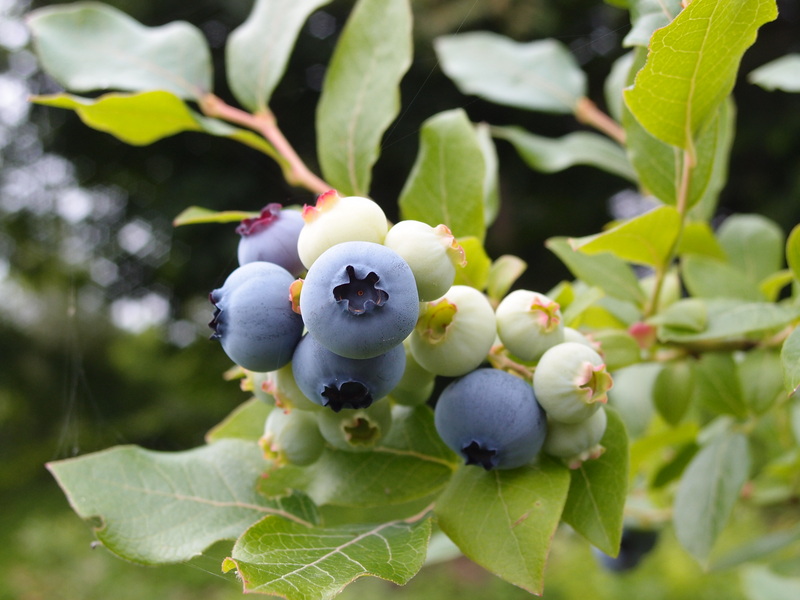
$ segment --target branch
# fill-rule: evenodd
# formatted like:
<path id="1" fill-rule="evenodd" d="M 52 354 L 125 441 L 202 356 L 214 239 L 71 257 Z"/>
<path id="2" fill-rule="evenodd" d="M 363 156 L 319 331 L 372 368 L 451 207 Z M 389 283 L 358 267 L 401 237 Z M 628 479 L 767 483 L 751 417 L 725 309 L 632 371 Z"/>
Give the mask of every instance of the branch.
<path id="1" fill-rule="evenodd" d="M 263 113 L 253 114 L 227 104 L 220 98 L 212 94 L 208 94 L 201 100 L 200 107 L 204 115 L 221 119 L 253 130 L 260 134 L 271 143 L 280 156 L 286 160 L 289 166 L 289 171 L 286 175 L 287 182 L 293 185 L 305 188 L 317 194 L 324 193 L 333 187 L 310 171 L 280 130 L 272 112 L 268 111 Z"/>
<path id="2" fill-rule="evenodd" d="M 598 107 L 593 101 L 586 97 L 582 97 L 577 102 L 574 113 L 577 120 L 580 122 L 593 127 L 619 143 L 624 146 L 626 139 L 625 132 L 621 125 L 601 110 Z"/>

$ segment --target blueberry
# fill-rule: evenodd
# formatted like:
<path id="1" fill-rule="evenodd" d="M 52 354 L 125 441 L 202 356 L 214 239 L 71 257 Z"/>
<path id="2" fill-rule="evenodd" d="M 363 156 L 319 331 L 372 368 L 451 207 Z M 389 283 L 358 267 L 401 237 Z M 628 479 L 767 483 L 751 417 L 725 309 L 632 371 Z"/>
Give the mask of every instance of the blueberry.
<path id="1" fill-rule="evenodd" d="M 296 277 L 305 270 L 298 253 L 297 244 L 300 231 L 305 224 L 300 211 L 282 209 L 281 204 L 271 203 L 262 210 L 259 217 L 243 220 L 235 231 L 241 235 L 238 247 L 238 260 L 240 265 L 258 261 L 270 262 L 283 267 Z"/>
<path id="2" fill-rule="evenodd" d="M 627 527 L 623 530 L 619 554 L 615 557 L 611 557 L 593 547 L 593 552 L 599 563 L 609 571 L 622 572 L 635 568 L 641 561 L 643 557 L 653 549 L 657 541 L 657 532 L 653 530 Z"/>
<path id="3" fill-rule="evenodd" d="M 463 285 L 453 285 L 443 297 L 425 304 L 420 312 L 420 316 L 410 339 L 410 349 L 415 360 L 426 370 L 437 375 L 454 377 L 463 375 L 477 368 L 485 359 L 496 339 L 496 327 L 494 311 L 487 297 L 475 288 Z"/>
<path id="4" fill-rule="evenodd" d="M 260 262 L 248 264 L 234 271 L 221 288 L 211 292 L 210 298 L 215 307 L 214 317 L 208 325 L 215 331 L 210 338 L 219 340 L 225 353 L 237 364 L 251 371 L 264 372 L 275 370 L 288 363 L 302 335 L 303 321 L 292 309 L 289 297 L 289 287 L 294 280 L 290 273 L 278 265 Z"/>
<path id="5" fill-rule="evenodd" d="M 388 230 L 388 223 L 382 208 L 371 199 L 357 196 L 342 197 L 334 189 L 318 196 L 315 206 L 305 206 L 302 215 L 305 223 L 300 232 L 297 245 L 299 255 L 306 268 L 310 268 L 319 256 L 327 250 L 337 244 L 350 241 L 364 241 L 382 244 Z"/>
<path id="6" fill-rule="evenodd" d="M 401 343 L 413 330 L 419 314 L 419 304 L 415 281 L 409 266 L 395 252 L 384 246 L 368 242 L 346 242 L 334 246 L 321 255 L 309 270 L 303 284 L 299 303 L 303 319 L 309 333 L 332 352 L 346 357 L 364 359 L 380 355 Z"/>
<path id="7" fill-rule="evenodd" d="M 571 467 L 577 466 L 584 460 L 598 457 L 604 450 L 599 444 L 605 432 L 607 425 L 607 416 L 604 408 L 600 407 L 594 414 L 583 420 L 576 423 L 564 423 L 554 420 L 548 421 L 548 432 L 543 448 L 544 452 L 552 456 L 566 459 Z"/>
<path id="8" fill-rule="evenodd" d="M 533 388 L 539 401 L 550 419 L 566 423 L 576 423 L 589 417 L 608 401 L 607 391 L 614 385 L 601 356 L 595 351 L 582 343 L 574 342 L 565 342 L 549 348 L 539 360 L 533 378 Z"/>
<path id="9" fill-rule="evenodd" d="M 259 439 L 259 443 L 266 457 L 278 465 L 291 464 L 301 466 L 306 466 L 312 464 L 318 460 L 324 450 L 325 442 L 319 430 L 315 413 L 302 410 L 285 410 L 276 407 L 269 414 L 265 423 L 263 436 Z"/>
<path id="10" fill-rule="evenodd" d="M 335 412 L 345 409 L 357 409 L 366 408 L 389 393 L 401 379 L 405 366 L 405 354 L 402 345 L 398 345 L 386 353 L 378 356 L 366 359 L 352 359 L 335 354 L 323 346 L 311 335 L 305 335 L 296 348 L 292 361 L 293 373 L 298 386 L 309 400 L 317 404 L 329 407 Z"/>
<path id="11" fill-rule="evenodd" d="M 492 368 L 479 368 L 452 382 L 442 391 L 435 408 L 435 426 L 442 440 L 452 449 L 463 457 L 467 464 L 478 465 L 486 469 L 512 469 L 529 463 L 541 450 L 547 431 L 546 415 L 538 403 L 531 385 L 515 375 Z"/>
<path id="12" fill-rule="evenodd" d="M 496 308 L 497 330 L 500 340 L 511 353 L 526 361 L 537 361 L 547 349 L 564 341 L 564 325 L 559 305 L 544 294 L 528 290 L 515 290 L 506 296 Z"/>

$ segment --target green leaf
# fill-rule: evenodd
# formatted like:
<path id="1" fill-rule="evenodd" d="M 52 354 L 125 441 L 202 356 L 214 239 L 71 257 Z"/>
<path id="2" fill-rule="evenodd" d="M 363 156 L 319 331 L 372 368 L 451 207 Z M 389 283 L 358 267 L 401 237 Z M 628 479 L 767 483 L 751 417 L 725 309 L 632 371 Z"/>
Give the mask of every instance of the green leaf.
<path id="1" fill-rule="evenodd" d="M 664 420 L 672 426 L 676 426 L 682 420 L 690 405 L 696 383 L 693 363 L 689 359 L 667 363 L 659 373 L 654 383 L 653 398 L 655 407 Z"/>
<path id="2" fill-rule="evenodd" d="M 618 329 L 609 329 L 593 332 L 591 333 L 592 340 L 600 344 L 601 352 L 602 356 L 608 370 L 612 371 L 640 361 L 641 359 L 641 348 L 635 339 L 626 330 Z"/>
<path id="3" fill-rule="evenodd" d="M 280 155 L 277 151 L 266 139 L 252 131 L 242 129 L 232 126 L 226 122 L 220 120 L 199 115 L 194 115 L 204 132 L 215 136 L 229 139 L 248 146 L 269 156 L 278 163 L 282 170 L 286 179 L 290 180 L 291 167 L 287 159 Z"/>
<path id="4" fill-rule="evenodd" d="M 608 394 L 608 405 L 616 409 L 618 415 L 624 423 L 629 437 L 635 439 L 643 435 L 650 424 L 654 415 L 653 392 L 656 379 L 662 368 L 662 364 L 655 362 L 639 362 L 617 370 L 612 373 L 613 379 L 613 386 Z"/>
<path id="5" fill-rule="evenodd" d="M 377 524 L 311 528 L 274 517 L 266 517 L 245 532 L 234 546 L 231 557 L 223 562 L 223 572 L 237 570 L 245 592 L 255 592 L 284 597 L 290 600 L 325 600 L 333 598 L 348 584 L 360 577 L 370 575 L 383 578 L 399 585 L 407 583 L 423 565 L 431 532 L 431 519 L 400 520 Z"/>
<path id="6" fill-rule="evenodd" d="M 634 46 L 640 46 L 647 47 L 654 31 L 668 25 L 681 10 L 681 0 L 631 0 L 630 10 L 631 14 L 632 27 L 623 40 L 623 46 L 627 47 Z"/>
<path id="7" fill-rule="evenodd" d="M 784 373 L 779 353 L 772 349 L 764 348 L 756 348 L 747 352 L 737 364 L 737 370 L 744 403 L 754 414 L 763 414 L 772 407 L 783 391 L 783 377 Z"/>
<path id="8" fill-rule="evenodd" d="M 526 109 L 558 113 L 572 113 L 579 99 L 585 96 L 587 87 L 586 76 L 566 46 L 553 39 L 524 43 L 516 42 L 504 36 L 488 32 L 470 32 L 440 37 L 435 40 L 434 45 L 442 69 L 464 94 L 475 95 L 495 103 Z"/>
<path id="9" fill-rule="evenodd" d="M 624 92 L 627 105 L 646 130 L 661 141 L 688 151 L 695 157 L 695 137 L 702 126 L 709 121 L 732 90 L 742 55 L 755 40 L 758 27 L 777 17 L 776 0 L 731 0 L 725 3 L 714 0 L 693 0 L 670 24 L 655 32 L 651 40 L 647 63 L 637 75 L 633 87 Z"/>
<path id="10" fill-rule="evenodd" d="M 794 395 L 800 385 L 800 328 L 795 328 L 784 342 L 781 351 L 781 358 L 784 376 L 783 377 L 785 391 L 790 395 Z"/>
<path id="11" fill-rule="evenodd" d="M 587 165 L 596 167 L 631 181 L 636 182 L 636 175 L 627 159 L 625 152 L 618 144 L 601 135 L 585 132 L 574 132 L 557 139 L 531 134 L 519 126 L 492 127 L 492 136 L 509 141 L 515 148 L 523 160 L 533 169 L 547 173 L 559 172 L 575 165 Z"/>
<path id="12" fill-rule="evenodd" d="M 687 334 L 702 332 L 705 330 L 708 324 L 708 306 L 706 301 L 698 298 L 686 298 L 675 302 L 669 306 L 663 311 L 648 320 L 648 323 L 658 325 L 665 328 L 683 332 Z"/>
<path id="13" fill-rule="evenodd" d="M 698 254 L 718 259 L 723 261 L 727 258 L 725 253 L 715 236 L 712 228 L 706 221 L 696 221 L 694 222 L 689 222 L 685 224 L 680 238 L 677 251 L 678 255 Z"/>
<path id="14" fill-rule="evenodd" d="M 527 268 L 527 263 L 519 257 L 512 255 L 502 255 L 492 262 L 488 277 L 487 290 L 487 294 L 489 298 L 498 302 L 506 295 L 517 280 L 524 272 Z"/>
<path id="15" fill-rule="evenodd" d="M 625 261 L 662 269 L 670 257 L 681 229 L 681 217 L 675 208 L 668 206 L 661 206 L 628 220 L 606 231 L 586 237 L 570 239 L 570 243 L 573 248 L 589 255 L 608 252 Z"/>
<path id="16" fill-rule="evenodd" d="M 792 271 L 788 269 L 783 269 L 776 272 L 759 282 L 759 289 L 765 298 L 772 303 L 778 300 L 783 289 L 792 284 L 794 279 L 794 275 Z"/>
<path id="17" fill-rule="evenodd" d="M 471 236 L 457 239 L 464 252 L 466 259 L 466 265 L 462 267 L 457 267 L 453 285 L 467 285 L 475 288 L 479 290 L 484 290 L 488 285 L 492 264 L 491 259 L 486 252 L 481 241 L 477 238 Z"/>
<path id="18" fill-rule="evenodd" d="M 727 217 L 717 229 L 717 238 L 725 251 L 730 263 L 745 273 L 750 281 L 759 282 L 781 269 L 783 265 L 783 256 L 785 244 L 785 236 L 781 228 L 773 221 L 760 215 L 752 214 L 738 214 Z"/>
<path id="19" fill-rule="evenodd" d="M 800 542 L 800 524 L 788 529 L 783 529 L 764 535 L 733 550 L 713 561 L 710 571 L 718 571 L 728 569 L 763 558 L 779 550 Z"/>
<path id="20" fill-rule="evenodd" d="M 458 470 L 437 501 L 435 511 L 440 527 L 468 558 L 509 582 L 537 595 L 542 593 L 544 569 L 551 541 L 557 527 L 567 496 L 570 478 L 567 468 L 542 454 L 539 465 L 507 470 L 486 471 L 474 466 L 464 466 Z"/>
<path id="21" fill-rule="evenodd" d="M 786 243 L 786 248 L 785 250 L 787 263 L 797 281 L 800 281 L 800 225 L 796 225 L 790 233 Z"/>
<path id="22" fill-rule="evenodd" d="M 109 133 L 126 143 L 134 145 L 147 145 L 164 138 L 186 131 L 201 131 L 202 127 L 195 118 L 193 113 L 183 101 L 172 93 L 164 91 L 153 91 L 134 94 L 108 93 L 96 99 L 86 98 L 65 94 L 31 97 L 32 102 L 48 106 L 74 110 L 85 124 L 95 129 Z"/>
<path id="23" fill-rule="evenodd" d="M 742 418 L 746 417 L 748 412 L 741 386 L 736 364 L 731 353 L 719 352 L 704 353 L 697 364 L 696 372 L 696 396 L 702 405 L 716 414 L 727 414 Z"/>
<path id="24" fill-rule="evenodd" d="M 603 552 L 610 555 L 616 555 L 619 549 L 622 531 L 625 501 L 627 496 L 629 459 L 627 434 L 623 422 L 613 409 L 607 409 L 607 429 L 600 443 L 606 450 L 599 458 L 583 462 L 579 468 L 570 470 L 571 481 L 568 495 L 562 518 L 568 524 L 591 543 Z"/>
<path id="25" fill-rule="evenodd" d="M 327 448 L 317 462 L 304 468 L 288 465 L 272 471 L 258 483 L 263 494 L 272 497 L 285 495 L 289 490 L 298 489 L 306 493 L 319 505 L 327 504 L 343 506 L 366 507 L 405 503 L 434 493 L 446 485 L 459 461 L 457 456 L 442 442 L 435 429 L 432 411 L 426 406 L 398 407 L 393 410 L 393 422 L 387 438 L 368 452 L 350 452 Z"/>
<path id="26" fill-rule="evenodd" d="M 420 138 L 420 149 L 412 170 L 400 194 L 399 203 L 401 218 L 419 220 L 434 226 L 442 223 L 448 226 L 456 237 L 474 236 L 482 241 L 485 235 L 484 200 L 485 163 L 479 140 L 474 127 L 463 110 L 457 109 L 436 114 L 423 123 Z"/>
<path id="27" fill-rule="evenodd" d="M 612 65 L 611 70 L 604 83 L 604 92 L 605 102 L 611 116 L 617 121 L 621 121 L 623 114 L 624 101 L 622 96 L 623 90 L 629 83 L 629 77 L 636 57 L 636 53 L 631 51 L 616 59 Z"/>
<path id="28" fill-rule="evenodd" d="M 668 325 L 659 327 L 658 336 L 662 341 L 684 343 L 743 339 L 751 335 L 770 333 L 784 327 L 797 318 L 797 310 L 787 306 L 764 302 L 745 302 L 729 299 L 711 299 L 704 302 L 707 309 L 708 319 L 707 326 L 701 331 L 674 328 Z"/>
<path id="29" fill-rule="evenodd" d="M 700 255 L 687 255 L 681 259 L 681 273 L 683 281 L 687 289 L 692 296 L 706 298 L 732 298 L 755 302 L 766 300 L 758 286 L 758 282 L 737 267 L 726 262 Z"/>
<path id="30" fill-rule="evenodd" d="M 222 421 L 207 432 L 205 439 L 208 444 L 225 439 L 233 438 L 257 442 L 264 433 L 264 425 L 267 418 L 272 409 L 271 405 L 257 398 L 253 397 L 240 405 L 235 409 Z"/>
<path id="31" fill-rule="evenodd" d="M 115 89 L 131 91 L 165 90 L 181 98 L 199 100 L 212 89 L 212 72 L 210 50 L 201 31 L 187 22 L 177 21 L 158 27 L 146 27 L 117 9 L 97 2 L 84 2 L 67 5 L 46 7 L 32 12 L 27 19 L 33 36 L 34 46 L 44 70 L 68 90 L 82 92 L 103 89 Z"/>
<path id="32" fill-rule="evenodd" d="M 186 561 L 217 541 L 236 538 L 252 524 L 267 515 L 274 515 L 306 525 L 316 521 L 316 510 L 306 497 L 295 495 L 269 501 L 257 493 L 255 484 L 262 474 L 266 463 L 257 444 L 236 440 L 223 440 L 213 444 L 182 452 L 155 452 L 132 446 L 120 446 L 86 456 L 49 463 L 48 467 L 67 496 L 73 509 L 84 519 L 100 519 L 101 524 L 96 530 L 97 537 L 109 550 L 131 561 L 150 564 Z"/>
<path id="33" fill-rule="evenodd" d="M 322 171 L 326 180 L 344 195 L 368 195 L 371 179 L 371 170 L 380 153 L 380 143 L 385 131 L 398 114 L 400 107 L 399 82 L 411 63 L 413 50 L 411 33 L 412 19 L 408 0 L 358 0 L 338 41 L 326 74 L 316 116 L 317 149 Z"/>
<path id="34" fill-rule="evenodd" d="M 632 301 L 640 305 L 646 301 L 646 297 L 631 267 L 623 261 L 609 253 L 590 255 L 574 250 L 566 237 L 554 237 L 547 240 L 545 244 L 567 267 L 574 276 L 588 284 L 602 289 L 610 296 L 624 300 Z"/>
<path id="35" fill-rule="evenodd" d="M 215 211 L 201 207 L 192 206 L 183 210 L 173 221 L 173 226 L 177 226 L 206 223 L 222 223 L 239 222 L 244 219 L 257 217 L 259 213 L 246 211 Z"/>
<path id="36" fill-rule="evenodd" d="M 673 519 L 676 536 L 683 547 L 699 561 L 706 562 L 718 536 L 726 524 L 742 487 L 748 478 L 750 466 L 750 454 L 746 436 L 736 433 L 726 433 L 717 436 L 695 456 L 683 475 L 676 494 Z"/>
<path id="37" fill-rule="evenodd" d="M 800 92 L 800 53 L 792 53 L 781 57 L 761 66 L 748 74 L 748 81 L 770 91 L 777 90 L 781 90 L 787 92 Z"/>
<path id="38" fill-rule="evenodd" d="M 495 220 L 500 208 L 499 183 L 499 161 L 495 145 L 492 138 L 490 126 L 486 123 L 477 123 L 475 127 L 478 142 L 482 152 L 485 166 L 484 189 L 484 219 L 485 227 L 489 227 Z"/>
<path id="39" fill-rule="evenodd" d="M 742 586 L 747 600 L 794 600 L 800 596 L 800 577 L 788 577 L 776 574 L 764 565 L 750 565 L 742 572 Z"/>
<path id="40" fill-rule="evenodd" d="M 237 100 L 251 112 L 262 112 L 267 109 L 272 93 L 283 75 L 290 55 L 302 26 L 310 14 L 331 0 L 256 0 L 248 18 L 230 34 L 226 46 L 226 71 L 230 88 Z"/>

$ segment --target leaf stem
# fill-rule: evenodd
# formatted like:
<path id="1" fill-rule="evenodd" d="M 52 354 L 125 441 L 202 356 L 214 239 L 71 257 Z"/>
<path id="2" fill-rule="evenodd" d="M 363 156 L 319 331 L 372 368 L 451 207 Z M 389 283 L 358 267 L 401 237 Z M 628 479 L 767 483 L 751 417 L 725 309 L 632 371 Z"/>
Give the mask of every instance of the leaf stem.
<path id="1" fill-rule="evenodd" d="M 487 358 L 491 365 L 495 368 L 508 371 L 520 376 L 530 382 L 533 376 L 534 368 L 522 364 L 511 359 L 508 355 L 504 353 L 505 349 L 503 345 L 495 345 L 491 350 Z"/>
<path id="2" fill-rule="evenodd" d="M 320 194 L 330 190 L 331 186 L 312 172 L 301 159 L 278 126 L 274 114 L 268 110 L 256 114 L 250 113 L 230 105 L 214 94 L 208 94 L 201 99 L 200 107 L 204 115 L 221 119 L 253 130 L 260 134 L 271 143 L 279 155 L 288 163 L 289 169 L 284 172 L 287 182 L 292 185 L 305 188 L 315 193 Z"/>
<path id="3" fill-rule="evenodd" d="M 626 139 L 625 132 L 621 125 L 604 112 L 590 99 L 586 97 L 582 97 L 576 103 L 574 112 L 576 119 L 580 122 L 593 127 L 619 143 L 624 146 Z"/>

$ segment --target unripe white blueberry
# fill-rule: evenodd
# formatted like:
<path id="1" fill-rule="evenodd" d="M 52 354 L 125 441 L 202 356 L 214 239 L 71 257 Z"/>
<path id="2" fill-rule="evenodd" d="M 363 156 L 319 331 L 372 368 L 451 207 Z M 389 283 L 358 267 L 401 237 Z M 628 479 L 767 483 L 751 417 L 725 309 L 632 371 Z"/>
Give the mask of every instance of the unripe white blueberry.
<path id="1" fill-rule="evenodd" d="M 536 367 L 533 378 L 533 386 L 537 399 L 545 410 L 549 419 L 566 423 L 576 423 L 589 417 L 607 401 L 607 392 L 612 386 L 612 380 L 600 355 L 590 348 L 580 343 L 566 342 L 552 347 L 543 354 Z"/>
<path id="2" fill-rule="evenodd" d="M 279 369 L 266 374 L 266 379 L 262 384 L 262 389 L 267 393 L 272 395 L 276 404 L 285 410 L 296 409 L 309 411 L 318 410 L 322 410 L 322 406 L 309 400 L 298 386 L 294 377 L 293 369 L 292 362 Z"/>
<path id="3" fill-rule="evenodd" d="M 336 244 L 349 241 L 363 241 L 382 244 L 388 230 L 388 224 L 385 214 L 378 204 L 370 199 L 356 196 L 342 197 L 333 189 L 317 197 L 316 206 L 305 206 L 303 210 L 304 225 L 300 232 L 297 244 L 300 258 L 305 267 L 309 268 L 321 254 Z"/>
<path id="4" fill-rule="evenodd" d="M 572 466 L 587 459 L 599 456 L 603 450 L 599 445 L 607 426 L 607 417 L 605 409 L 601 406 L 593 415 L 576 423 L 564 423 L 554 420 L 549 421 L 548 430 L 543 449 L 549 455 L 566 459 Z"/>
<path id="5" fill-rule="evenodd" d="M 496 338 L 496 329 L 494 312 L 489 301 L 483 293 L 469 286 L 455 285 L 442 297 L 423 306 L 416 326 L 410 337 L 411 352 L 415 360 L 425 369 L 433 374 L 453 377 L 463 375 L 475 369 L 485 360 Z"/>
<path id="6" fill-rule="evenodd" d="M 323 411 L 317 413 L 318 424 L 322 437 L 332 446 L 340 450 L 357 452 L 369 450 L 387 435 L 392 423 L 391 406 L 387 401 L 374 403 L 366 408 L 343 410 L 339 412 Z"/>
<path id="7" fill-rule="evenodd" d="M 496 308 L 496 315 L 498 336 L 505 347 L 514 355 L 524 360 L 533 361 L 539 359 L 546 350 L 564 341 L 564 328 L 562 315 L 558 304 L 543 294 L 528 290 L 516 290 L 507 295 Z"/>
<path id="8" fill-rule="evenodd" d="M 324 448 L 325 442 L 320 432 L 315 415 L 309 412 L 300 410 L 283 410 L 275 407 L 266 418 L 264 433 L 259 442 L 266 457 L 278 464 L 290 464 L 305 466 L 314 463 L 321 455 Z"/>
<path id="9" fill-rule="evenodd" d="M 402 220 L 395 224 L 386 235 L 384 244 L 392 249 L 408 263 L 415 277 L 420 300 L 429 301 L 441 297 L 452 286 L 456 272 L 456 266 L 462 266 L 466 264 L 465 254 L 448 227 L 442 224 L 435 227 L 416 220 Z"/>

